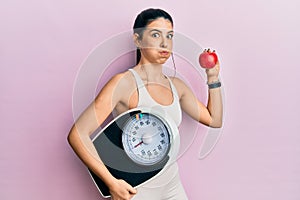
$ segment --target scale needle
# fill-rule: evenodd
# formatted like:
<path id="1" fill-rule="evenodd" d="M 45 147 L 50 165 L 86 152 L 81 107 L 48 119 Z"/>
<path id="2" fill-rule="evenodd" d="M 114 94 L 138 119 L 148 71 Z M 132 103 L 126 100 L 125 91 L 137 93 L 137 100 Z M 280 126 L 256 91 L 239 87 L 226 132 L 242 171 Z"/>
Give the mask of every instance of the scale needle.
<path id="1" fill-rule="evenodd" d="M 142 144 L 144 142 L 142 141 L 140 142 L 133 147 L 135 148 Z"/>

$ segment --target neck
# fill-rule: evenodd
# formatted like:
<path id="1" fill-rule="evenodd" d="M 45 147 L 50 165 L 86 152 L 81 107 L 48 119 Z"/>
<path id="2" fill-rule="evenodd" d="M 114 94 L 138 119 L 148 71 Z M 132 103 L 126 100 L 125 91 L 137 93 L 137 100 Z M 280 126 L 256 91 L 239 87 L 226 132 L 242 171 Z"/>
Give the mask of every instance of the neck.
<path id="1" fill-rule="evenodd" d="M 138 65 L 140 69 L 141 73 L 144 73 L 146 77 L 147 81 L 152 82 L 157 82 L 165 78 L 164 74 L 162 72 L 162 65 L 160 64 L 144 64 L 140 62 Z"/>

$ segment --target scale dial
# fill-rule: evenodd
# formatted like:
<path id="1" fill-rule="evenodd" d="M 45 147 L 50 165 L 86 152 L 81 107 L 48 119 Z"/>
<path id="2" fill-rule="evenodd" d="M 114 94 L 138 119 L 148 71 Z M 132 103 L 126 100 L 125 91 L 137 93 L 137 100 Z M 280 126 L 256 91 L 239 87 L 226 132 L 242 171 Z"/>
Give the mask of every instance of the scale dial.
<path id="1" fill-rule="evenodd" d="M 168 128 L 162 120 L 156 116 L 148 113 L 139 113 L 130 117 L 123 129 L 122 140 L 123 146 L 126 153 L 134 162 L 143 165 L 153 165 L 158 163 L 166 157 L 169 151 L 170 147 L 170 136 Z"/>

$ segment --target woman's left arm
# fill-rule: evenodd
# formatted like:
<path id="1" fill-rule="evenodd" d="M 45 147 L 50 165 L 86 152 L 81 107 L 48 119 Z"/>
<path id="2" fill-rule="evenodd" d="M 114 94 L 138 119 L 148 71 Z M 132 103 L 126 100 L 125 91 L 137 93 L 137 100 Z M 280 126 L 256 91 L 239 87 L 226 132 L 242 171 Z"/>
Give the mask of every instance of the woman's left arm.
<path id="1" fill-rule="evenodd" d="M 201 102 L 197 99 L 191 90 L 184 82 L 179 79 L 176 79 L 175 83 L 178 93 L 180 100 L 181 108 L 190 116 L 194 119 L 208 126 L 216 128 L 220 128 L 222 126 L 223 112 L 223 108 L 221 90 L 218 84 L 219 80 L 218 76 L 220 69 L 220 65 L 218 61 L 215 66 L 210 69 L 206 69 L 207 79 L 207 84 L 209 85 L 213 84 L 211 89 L 208 87 L 208 102 L 206 106 Z"/>
<path id="2" fill-rule="evenodd" d="M 207 84 L 212 86 L 213 87 L 208 89 L 208 101 L 207 108 L 211 116 L 211 121 L 209 125 L 209 126 L 219 128 L 222 126 L 223 112 L 223 108 L 221 90 L 221 84 L 218 77 L 220 69 L 219 60 L 214 67 L 210 69 L 206 69 L 207 79 Z"/>

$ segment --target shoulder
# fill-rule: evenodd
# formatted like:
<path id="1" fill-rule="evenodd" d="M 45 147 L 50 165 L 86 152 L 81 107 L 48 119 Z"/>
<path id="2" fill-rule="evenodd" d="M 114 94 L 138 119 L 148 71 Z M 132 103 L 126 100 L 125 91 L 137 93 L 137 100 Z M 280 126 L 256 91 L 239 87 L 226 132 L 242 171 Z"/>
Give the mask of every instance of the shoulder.
<path id="1" fill-rule="evenodd" d="M 179 78 L 177 77 L 169 77 L 176 89 L 179 97 L 183 96 L 187 89 L 188 91 L 189 89 L 189 88 L 185 82 Z"/>
<path id="2" fill-rule="evenodd" d="M 134 89 L 135 83 L 130 71 L 127 70 L 127 71 L 120 73 L 116 74 L 112 77 L 109 80 L 103 87 L 97 96 L 96 100 L 98 103 L 99 99 L 101 101 L 106 98 L 114 98 L 117 102 L 122 99 L 126 97 L 128 92 Z"/>
<path id="3" fill-rule="evenodd" d="M 127 71 L 116 74 L 109 80 L 107 84 L 111 84 L 115 86 L 122 87 L 128 87 L 134 85 L 134 79 L 131 72 L 128 69 Z"/>
<path id="4" fill-rule="evenodd" d="M 106 84 L 103 88 L 103 92 L 107 93 L 111 93 L 119 99 L 123 99 L 128 97 L 136 88 L 136 85 L 135 80 L 132 74 L 129 70 L 124 71 L 126 72 L 122 72 L 114 75 Z"/>
<path id="5" fill-rule="evenodd" d="M 185 85 L 185 82 L 179 78 L 177 77 L 169 77 L 172 81 L 173 84 L 177 86 L 180 86 Z"/>

